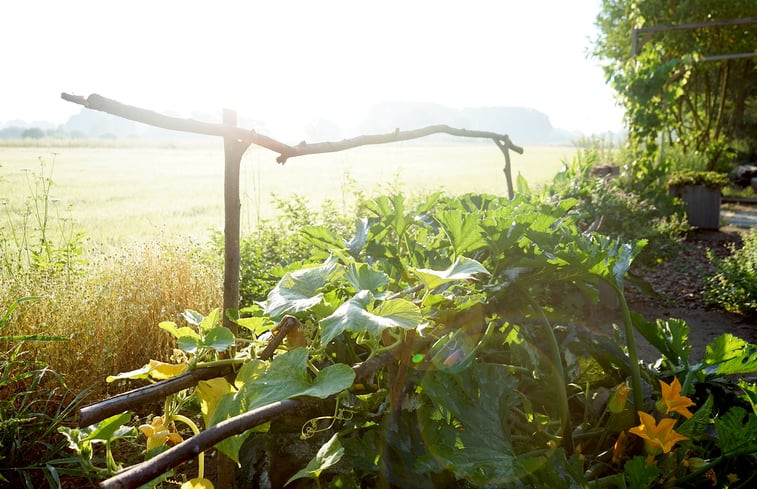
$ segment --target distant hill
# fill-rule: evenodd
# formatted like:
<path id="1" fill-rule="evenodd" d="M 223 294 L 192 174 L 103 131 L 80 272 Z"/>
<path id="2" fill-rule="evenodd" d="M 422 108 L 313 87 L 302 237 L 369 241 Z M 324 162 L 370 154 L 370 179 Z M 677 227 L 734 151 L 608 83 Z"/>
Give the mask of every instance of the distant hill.
<path id="1" fill-rule="evenodd" d="M 299 129 L 290 127 L 282 131 L 271 129 L 262 121 L 240 119 L 239 126 L 257 131 L 283 140 L 304 135 L 309 142 L 338 139 L 346 135 L 370 134 L 391 132 L 397 129 L 408 130 L 436 124 L 445 124 L 458 128 L 495 132 L 509 135 L 515 144 L 569 144 L 584 136 L 579 130 L 571 132 L 553 127 L 547 115 L 533 109 L 517 107 L 496 107 L 452 108 L 437 104 L 409 102 L 386 102 L 371 107 L 358 121 L 336 123 L 326 119 L 317 119 L 309 122 Z M 123 139 L 192 139 L 204 136 L 167 130 L 146 125 L 94 110 L 83 109 L 59 126 L 43 121 L 28 123 L 18 120 L 0 123 L 0 139 L 32 137 Z M 192 114 L 192 118 L 209 122 L 221 122 L 217 118 L 206 114 Z M 461 140 L 451 136 L 439 135 L 432 138 Z M 32 127 L 43 130 L 31 132 Z"/>
<path id="2" fill-rule="evenodd" d="M 359 124 L 358 130 L 362 133 L 382 133 L 400 129 L 411 129 L 436 124 L 445 124 L 458 128 L 496 132 L 509 135 L 515 144 L 567 144 L 581 137 L 582 133 L 578 131 L 571 132 L 553 127 L 547 115 L 534 109 L 515 107 L 482 107 L 457 109 L 429 103 L 399 102 L 386 102 L 373 107 Z"/>

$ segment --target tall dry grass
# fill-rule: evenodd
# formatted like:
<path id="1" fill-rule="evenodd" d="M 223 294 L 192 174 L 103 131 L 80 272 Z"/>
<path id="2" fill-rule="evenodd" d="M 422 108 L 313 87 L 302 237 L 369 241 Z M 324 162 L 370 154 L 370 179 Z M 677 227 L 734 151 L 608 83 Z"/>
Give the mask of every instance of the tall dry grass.
<path id="1" fill-rule="evenodd" d="M 181 322 L 180 315 L 186 308 L 205 313 L 222 304 L 222 268 L 199 255 L 197 244 L 153 241 L 128 246 L 110 255 L 98 257 L 87 266 L 86 272 L 67 280 L 62 277 L 25 277 L 5 278 L 0 287 L 0 310 L 16 298 L 27 295 L 39 295 L 40 301 L 25 304 L 16 310 L 5 334 L 50 334 L 70 338 L 64 342 L 28 343 L 25 347 L 63 376 L 71 389 L 78 391 L 94 385 L 92 396 L 102 397 L 123 390 L 125 386 L 106 384 L 104 379 L 109 375 L 138 368 L 152 359 L 168 360 L 174 346 L 170 335 L 158 327 L 159 322 L 167 320 Z"/>

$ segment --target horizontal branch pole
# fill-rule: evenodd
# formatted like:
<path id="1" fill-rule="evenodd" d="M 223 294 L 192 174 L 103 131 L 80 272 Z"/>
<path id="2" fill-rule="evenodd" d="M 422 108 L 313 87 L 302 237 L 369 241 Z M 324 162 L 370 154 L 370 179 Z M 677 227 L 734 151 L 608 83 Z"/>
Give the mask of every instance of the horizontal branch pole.
<path id="1" fill-rule="evenodd" d="M 669 31 L 728 26 L 757 23 L 757 17 L 745 17 L 747 18 L 727 19 L 715 21 L 690 23 L 634 28 L 632 32 L 632 57 L 636 56 L 639 50 L 650 38 L 651 34 L 656 33 Z M 735 59 L 747 57 L 751 57 L 752 53 L 740 53 L 737 55 L 724 55 L 730 57 L 722 58 L 715 56 L 705 57 L 700 61 L 713 61 L 723 59 Z M 650 36 L 646 36 L 642 42 L 642 46 L 638 46 L 638 34 L 647 32 Z"/>
<path id="2" fill-rule="evenodd" d="M 221 422 L 210 429 L 205 430 L 150 459 L 125 469 L 114 476 L 101 482 L 100 487 L 104 489 L 128 489 L 138 487 L 156 478 L 181 463 L 195 458 L 202 452 L 229 437 L 243 433 L 247 430 L 271 420 L 275 417 L 304 405 L 306 401 L 298 400 L 283 400 L 266 405 Z"/>
<path id="3" fill-rule="evenodd" d="M 461 137 L 490 139 L 501 142 L 508 148 L 522 155 L 524 149 L 513 144 L 508 135 L 487 131 L 479 131 L 456 128 L 445 125 L 433 125 L 418 129 L 402 131 L 398 130 L 384 134 L 364 135 L 340 141 L 311 143 L 303 142 L 295 146 L 288 145 L 252 130 L 231 127 L 224 125 L 168 116 L 152 111 L 132 106 L 95 94 L 85 97 L 62 93 L 61 97 L 65 100 L 91 109 L 105 112 L 131 120 L 166 129 L 223 137 L 235 137 L 241 141 L 257 145 L 278 153 L 277 162 L 284 164 L 288 158 L 299 156 L 342 151 L 361 146 L 405 141 L 440 133 Z"/>
<path id="4" fill-rule="evenodd" d="M 182 463 L 195 458 L 198 454 L 207 450 L 228 437 L 242 433 L 274 418 L 304 406 L 309 401 L 305 399 L 291 399 L 276 402 L 228 419 L 209 428 L 150 459 L 127 468 L 112 477 L 101 482 L 99 486 L 104 489 L 131 488 L 138 487 L 156 478 L 161 474 Z M 394 360 L 392 352 L 383 352 L 366 361 L 354 365 L 355 379 L 359 380 L 367 378 Z"/>
<path id="5" fill-rule="evenodd" d="M 523 148 L 513 144 L 508 135 L 485 131 L 478 131 L 455 128 L 445 125 L 433 125 L 418 129 L 402 131 L 398 129 L 390 133 L 369 135 L 364 135 L 336 142 L 302 143 L 295 146 L 289 146 L 287 150 L 280 153 L 277 162 L 283 164 L 290 157 L 342 151 L 362 146 L 398 142 L 420 138 L 435 134 L 443 133 L 460 137 L 489 139 L 502 142 L 505 146 L 520 154 L 524 153 Z"/>
<path id="6" fill-rule="evenodd" d="M 235 372 L 232 365 L 223 365 L 196 369 L 171 378 L 126 392 L 80 409 L 78 423 L 80 427 L 85 427 L 109 417 L 167 396 L 196 385 L 199 381 L 222 377 Z"/>
<path id="7" fill-rule="evenodd" d="M 85 427 L 109 417 L 138 407 L 196 385 L 199 381 L 232 375 L 235 371 L 235 365 L 226 364 L 197 368 L 154 384 L 143 386 L 84 407 L 79 410 L 79 418 L 78 423 L 80 427 Z M 264 361 L 271 359 L 275 351 L 289 332 L 301 326 L 300 321 L 288 314 L 280 322 L 275 333 L 264 350 L 257 358 Z"/>
<path id="8" fill-rule="evenodd" d="M 62 93 L 61 96 L 64 100 L 81 105 L 87 108 L 104 112 L 134 121 L 157 127 L 178 131 L 214 136 L 233 138 L 249 143 L 255 144 L 280 154 L 289 150 L 290 146 L 254 131 L 225 125 L 169 116 L 145 109 L 129 105 L 95 94 L 84 97 Z"/>

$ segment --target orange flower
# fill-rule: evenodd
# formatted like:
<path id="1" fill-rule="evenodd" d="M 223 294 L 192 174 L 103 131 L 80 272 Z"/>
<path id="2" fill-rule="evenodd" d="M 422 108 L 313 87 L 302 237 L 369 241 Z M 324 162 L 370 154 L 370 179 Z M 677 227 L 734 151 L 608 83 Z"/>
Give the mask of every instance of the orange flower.
<path id="1" fill-rule="evenodd" d="M 169 442 L 173 444 L 181 443 L 183 440 L 179 434 L 165 426 L 164 420 L 162 416 L 156 416 L 148 426 L 147 424 L 139 426 L 139 430 L 147 437 L 147 450 L 149 451 L 154 448 Z"/>
<path id="2" fill-rule="evenodd" d="M 619 434 L 618 438 L 615 443 L 613 448 L 612 463 L 616 464 L 619 463 L 623 455 L 627 446 L 627 436 L 625 430 Z"/>
<path id="3" fill-rule="evenodd" d="M 640 425 L 629 429 L 628 431 L 644 439 L 645 448 L 647 453 L 655 455 L 661 453 L 668 453 L 676 442 L 689 439 L 688 438 L 674 431 L 673 427 L 676 421 L 671 418 L 665 418 L 656 423 L 654 417 L 647 413 L 638 410 L 638 414 L 641 421 Z"/>
<path id="4" fill-rule="evenodd" d="M 696 404 L 691 399 L 680 395 L 682 386 L 676 377 L 670 384 L 666 384 L 663 380 L 659 380 L 661 390 L 662 398 L 658 404 L 660 410 L 667 414 L 671 412 L 676 412 L 688 419 L 694 415 L 687 408 Z"/>

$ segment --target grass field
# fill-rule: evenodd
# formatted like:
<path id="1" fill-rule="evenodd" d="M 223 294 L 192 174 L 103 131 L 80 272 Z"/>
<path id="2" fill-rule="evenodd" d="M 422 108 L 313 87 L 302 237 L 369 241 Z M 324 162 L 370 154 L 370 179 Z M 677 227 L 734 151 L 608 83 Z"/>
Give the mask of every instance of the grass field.
<path id="1" fill-rule="evenodd" d="M 153 237 L 191 236 L 204 240 L 210 229 L 221 230 L 223 225 L 223 148 L 220 142 L 203 144 L 121 145 L 110 147 L 0 146 L 0 198 L 8 204 L 6 210 L 17 211 L 28 193 L 31 172 L 40 172 L 40 157 L 49 169 L 54 160 L 52 198 L 56 209 L 64 215 L 68 213 L 97 244 L 117 246 L 130 241 Z M 399 185 L 407 195 L 440 189 L 454 194 L 468 192 L 506 193 L 503 155 L 493 143 L 408 142 L 364 147 L 337 153 L 291 158 L 284 167 L 275 163 L 275 153 L 256 147 L 249 149 L 242 162 L 242 232 L 252 229 L 259 220 L 276 216 L 271 194 L 283 199 L 292 194 L 302 194 L 315 207 L 328 198 L 340 205 L 348 203 L 355 185 L 370 193 L 388 185 Z M 577 150 L 572 147 L 537 147 L 526 147 L 524 155 L 512 154 L 513 178 L 520 172 L 533 188 L 548 181 Z"/>

